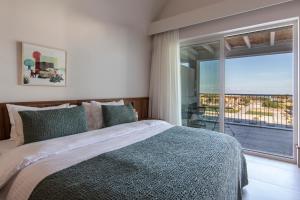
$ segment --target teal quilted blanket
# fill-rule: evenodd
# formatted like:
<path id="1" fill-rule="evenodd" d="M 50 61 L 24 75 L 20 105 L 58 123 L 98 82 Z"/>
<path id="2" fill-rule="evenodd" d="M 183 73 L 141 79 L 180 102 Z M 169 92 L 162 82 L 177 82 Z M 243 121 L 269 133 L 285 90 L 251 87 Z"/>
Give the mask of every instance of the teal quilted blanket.
<path id="1" fill-rule="evenodd" d="M 208 200 L 235 200 L 242 199 L 242 187 L 248 184 L 246 164 L 240 145 L 234 138 L 220 133 L 198 129 L 183 127 L 173 127 L 158 135 L 115 151 L 105 153 L 93 158 L 58 172 L 47 177 L 35 188 L 30 197 L 30 200 L 63 200 L 67 199 L 78 200 L 110 200 L 114 199 L 119 200 L 148 199 L 174 200 L 179 199 L 191 200 L 195 199 Z"/>

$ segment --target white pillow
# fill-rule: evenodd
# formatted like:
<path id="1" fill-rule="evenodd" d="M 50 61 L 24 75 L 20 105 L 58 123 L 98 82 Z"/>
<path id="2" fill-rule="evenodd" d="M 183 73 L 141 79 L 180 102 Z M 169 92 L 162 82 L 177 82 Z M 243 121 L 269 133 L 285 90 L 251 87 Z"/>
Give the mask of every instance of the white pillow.
<path id="1" fill-rule="evenodd" d="M 88 126 L 89 131 L 94 130 L 98 129 L 97 128 L 95 125 L 94 114 L 95 111 L 93 110 L 93 106 L 92 104 L 87 102 L 83 102 L 82 105 L 84 107 L 87 118 Z"/>
<path id="2" fill-rule="evenodd" d="M 138 110 L 134 109 L 133 108 L 135 115 L 137 122 L 139 120 L 139 116 L 137 111 Z"/>
<path id="3" fill-rule="evenodd" d="M 76 105 L 69 105 L 68 109 L 69 108 L 73 108 L 78 106 Z"/>
<path id="4" fill-rule="evenodd" d="M 24 140 L 23 127 L 22 120 L 18 112 L 21 111 L 30 111 L 49 110 L 55 109 L 68 108 L 69 106 L 69 104 L 65 104 L 57 106 L 50 107 L 46 107 L 40 108 L 35 107 L 21 106 L 18 105 L 6 104 L 10 120 L 11 128 L 10 138 L 16 142 L 16 145 L 20 145 L 24 144 Z"/>
<path id="5" fill-rule="evenodd" d="M 94 127 L 97 129 L 99 129 L 103 127 L 103 118 L 101 106 L 104 105 L 124 105 L 124 101 L 122 100 L 118 101 L 108 102 L 100 102 L 92 101 L 91 104 L 91 109 L 93 113 Z"/>

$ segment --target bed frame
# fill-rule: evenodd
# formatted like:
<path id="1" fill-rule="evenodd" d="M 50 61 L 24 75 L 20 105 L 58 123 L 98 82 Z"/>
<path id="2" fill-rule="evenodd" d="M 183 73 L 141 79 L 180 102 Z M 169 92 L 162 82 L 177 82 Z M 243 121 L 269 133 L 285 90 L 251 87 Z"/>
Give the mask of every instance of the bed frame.
<path id="1" fill-rule="evenodd" d="M 70 100 L 52 101 L 48 101 L 26 102 L 20 102 L 0 103 L 0 140 L 10 139 L 10 130 L 11 128 L 8 113 L 6 106 L 6 104 L 11 104 L 28 106 L 35 107 L 44 107 L 55 106 L 67 103 L 69 103 L 72 105 L 81 105 L 82 102 L 87 102 L 92 101 L 92 100 L 101 102 L 116 101 L 122 99 L 124 100 L 125 104 L 131 103 L 137 111 L 139 115 L 139 119 L 141 120 L 149 118 L 148 117 L 148 112 L 149 98 L 147 97 L 143 97 L 139 98 L 125 98 L 103 99 L 94 99 L 74 100 Z"/>

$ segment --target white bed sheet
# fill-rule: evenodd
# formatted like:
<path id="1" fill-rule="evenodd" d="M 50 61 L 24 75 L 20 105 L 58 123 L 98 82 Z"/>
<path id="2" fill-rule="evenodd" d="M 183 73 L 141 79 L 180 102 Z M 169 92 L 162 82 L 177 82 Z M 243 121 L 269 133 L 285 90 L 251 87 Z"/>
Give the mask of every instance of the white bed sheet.
<path id="1" fill-rule="evenodd" d="M 112 127 L 60 138 L 24 145 L 13 150 L 6 154 L 6 158 L 0 158 L 0 183 L 5 181 L 6 185 L 0 190 L 0 199 L 11 200 L 27 200 L 30 196 L 31 193 L 41 180 L 54 173 L 99 155 L 103 153 L 115 150 L 146 139 L 158 134 L 172 127 L 172 125 L 162 121 L 154 120 L 149 120 L 119 125 Z"/>
<path id="2" fill-rule="evenodd" d="M 15 141 L 8 139 L 10 140 L 4 140 L 0 141 L 0 156 L 17 147 L 17 146 Z"/>

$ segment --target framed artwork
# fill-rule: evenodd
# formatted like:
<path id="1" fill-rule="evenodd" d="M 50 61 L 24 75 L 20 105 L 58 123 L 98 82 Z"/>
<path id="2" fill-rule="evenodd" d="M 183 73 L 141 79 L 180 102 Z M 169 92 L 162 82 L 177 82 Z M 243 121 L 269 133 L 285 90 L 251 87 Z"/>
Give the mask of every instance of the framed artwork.
<path id="1" fill-rule="evenodd" d="M 21 79 L 22 85 L 35 86 L 59 86 L 63 87 L 66 86 L 66 51 L 58 49 L 46 47 L 28 43 L 22 42 L 22 72 Z"/>

